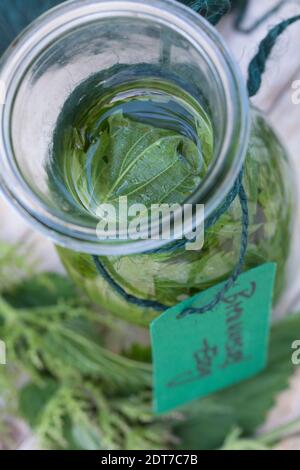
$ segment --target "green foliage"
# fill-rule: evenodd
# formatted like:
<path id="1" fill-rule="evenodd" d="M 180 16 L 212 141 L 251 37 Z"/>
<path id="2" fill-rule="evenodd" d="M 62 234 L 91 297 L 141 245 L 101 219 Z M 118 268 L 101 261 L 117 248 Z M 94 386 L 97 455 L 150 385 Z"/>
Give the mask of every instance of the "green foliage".
<path id="1" fill-rule="evenodd" d="M 37 433 L 44 447 L 67 449 L 76 448 L 99 449 L 103 447 L 113 449 L 152 448 L 167 447 L 170 439 L 169 426 L 153 415 L 151 409 L 151 366 L 113 353 L 103 346 L 102 339 L 108 326 L 113 329 L 113 323 L 93 311 L 78 295 L 69 280 L 64 277 L 47 273 L 40 276 L 34 276 L 13 286 L 0 297 L 0 338 L 5 338 L 8 354 L 9 367 L 0 375 L 2 388 L 1 396 L 12 403 L 11 392 L 15 390 L 14 378 L 19 375 L 18 371 L 25 372 L 30 381 L 14 397 L 14 407 L 18 406 L 21 414 Z M 14 369 L 9 368 L 14 363 Z"/>
<path id="2" fill-rule="evenodd" d="M 24 258 L 20 250 L 15 246 L 4 243 L 0 243 L 0 293 L 4 292 L 11 288 L 12 286 L 17 285 L 22 278 L 30 273 L 32 269 L 32 267 Z M 30 246 L 26 247 L 30 249 Z"/>
<path id="3" fill-rule="evenodd" d="M 58 384 L 54 380 L 50 379 L 44 381 L 43 386 L 38 386 L 31 383 L 23 387 L 20 394 L 19 399 L 19 406 L 22 413 L 26 418 L 27 423 L 33 428 L 37 426 L 39 422 L 39 418 L 48 402 L 58 389 Z"/>
<path id="4" fill-rule="evenodd" d="M 41 273 L 39 274 L 35 274 L 28 279 L 25 279 L 17 284 L 13 289 L 6 290 L 3 294 L 4 299 L 14 307 L 17 308 L 25 308 L 44 307 L 56 305 L 59 302 L 71 300 L 79 296 L 72 282 L 66 278 L 54 273 Z"/>
<path id="5" fill-rule="evenodd" d="M 235 450 L 242 451 L 240 450 L 249 451 L 255 451 L 259 450 L 262 451 L 271 450 L 269 448 L 258 441 L 251 439 L 245 439 L 241 438 L 241 431 L 238 429 L 232 431 L 226 439 L 223 446 L 222 446 L 221 450 Z"/>
<path id="6" fill-rule="evenodd" d="M 291 360 L 291 345 L 295 338 L 295 331 L 300 331 L 300 315 L 294 315 L 286 318 L 273 326 L 272 330 L 268 365 L 265 371 L 252 379 L 220 392 L 215 395 L 202 400 L 186 410 L 187 421 L 176 426 L 175 433 L 181 437 L 184 448 L 189 449 L 199 449 L 199 443 L 201 449 L 219 448 L 230 431 L 235 428 L 242 429 L 243 436 L 252 436 L 255 432 L 256 428 L 263 423 L 268 412 L 272 407 L 279 392 L 287 388 L 289 379 L 294 369 Z"/>
<path id="7" fill-rule="evenodd" d="M 40 276 L 34 276 L 15 284 L 0 296 L 0 337 L 6 340 L 9 364 L 0 374 L 1 397 L 6 403 L 5 415 L 0 407 L 2 428 L 8 408 L 11 413 L 19 413 L 36 432 L 43 447 L 55 449 L 169 449 L 177 446 L 181 449 L 216 449 L 221 447 L 239 449 L 264 448 L 264 440 L 252 440 L 256 428 L 263 423 L 279 392 L 287 387 L 293 368 L 290 360 L 291 344 L 300 328 L 300 315 L 290 316 L 273 327 L 268 369 L 255 378 L 185 407 L 178 413 L 160 417 L 152 414 L 151 395 L 151 366 L 143 361 L 149 359 L 149 351 L 141 345 L 134 346 L 121 356 L 110 351 L 105 343 L 106 333 L 118 327 L 114 321 L 94 311 L 76 292 L 69 280 L 61 276 L 46 273 Z M 19 391 L 15 382 L 25 372 L 28 380 Z M 1 429 L 2 436 L 8 435 L 8 429 Z M 241 429 L 240 434 L 231 432 L 236 429 Z"/>

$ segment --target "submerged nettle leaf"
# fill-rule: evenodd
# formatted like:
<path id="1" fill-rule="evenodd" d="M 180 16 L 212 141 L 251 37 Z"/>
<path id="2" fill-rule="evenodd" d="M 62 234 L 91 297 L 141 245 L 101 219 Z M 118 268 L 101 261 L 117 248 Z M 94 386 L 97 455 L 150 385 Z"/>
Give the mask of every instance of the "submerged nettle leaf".
<path id="1" fill-rule="evenodd" d="M 47 167 L 50 188 L 60 205 L 64 202 L 67 210 L 76 212 L 89 220 L 89 216 L 100 218 L 97 210 L 102 203 L 110 203 L 118 209 L 119 197 L 127 196 L 129 205 L 136 203 L 146 205 L 165 203 L 184 203 L 199 185 L 213 159 L 214 136 L 212 122 L 204 109 L 195 97 L 179 87 L 166 82 L 143 80 L 137 81 L 136 88 L 145 92 L 132 96 L 124 97 L 123 85 L 112 89 L 109 93 L 96 80 L 96 91 L 92 94 L 86 83 L 76 94 L 71 96 L 61 113 L 55 130 L 51 160 Z"/>
<path id="2" fill-rule="evenodd" d="M 195 189 L 200 181 L 200 176 L 202 160 L 201 151 L 191 139 L 169 129 L 162 129 L 140 123 L 125 117 L 120 113 L 112 115 L 108 120 L 109 132 L 109 141 L 106 141 L 106 149 L 105 156 L 94 166 L 92 176 L 93 192 L 97 194 L 100 202 L 118 202 L 119 196 L 128 196 L 128 203 L 142 203 L 148 206 L 152 203 L 159 203 L 166 202 L 170 203 L 184 201 Z M 103 145 L 102 133 L 98 141 L 98 147 Z M 100 154 L 96 144 L 94 152 Z"/>

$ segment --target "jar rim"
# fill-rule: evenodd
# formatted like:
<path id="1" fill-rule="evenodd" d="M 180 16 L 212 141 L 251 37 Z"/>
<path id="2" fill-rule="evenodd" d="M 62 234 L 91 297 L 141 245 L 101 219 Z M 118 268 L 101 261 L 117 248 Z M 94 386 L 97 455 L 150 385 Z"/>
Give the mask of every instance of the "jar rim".
<path id="1" fill-rule="evenodd" d="M 205 19 L 188 7 L 174 0 L 95 0 L 70 0 L 47 12 L 31 24 L 12 44 L 2 58 L 0 69 L 0 83 L 7 84 L 5 105 L 0 107 L 0 189 L 6 198 L 30 223 L 56 243 L 76 251 L 105 255 L 137 253 L 155 249 L 168 243 L 168 240 L 141 240 L 129 241 L 119 240 L 115 243 L 99 241 L 94 229 L 74 224 L 62 219 L 53 211 L 45 206 L 34 193 L 27 190 L 26 185 L 20 184 L 20 176 L 12 166 L 13 152 L 10 135 L 11 121 L 11 113 L 20 85 L 29 65 L 33 63 L 49 45 L 75 27 L 107 17 L 136 16 L 147 17 L 174 28 L 183 35 L 199 49 L 205 46 L 216 71 L 222 80 L 225 99 L 226 127 L 222 147 L 216 161 L 188 202 L 194 204 L 200 202 L 205 205 L 205 216 L 212 214 L 222 202 L 224 196 L 233 186 L 241 170 L 248 146 L 250 128 L 249 101 L 245 83 L 238 66 L 218 32 Z"/>

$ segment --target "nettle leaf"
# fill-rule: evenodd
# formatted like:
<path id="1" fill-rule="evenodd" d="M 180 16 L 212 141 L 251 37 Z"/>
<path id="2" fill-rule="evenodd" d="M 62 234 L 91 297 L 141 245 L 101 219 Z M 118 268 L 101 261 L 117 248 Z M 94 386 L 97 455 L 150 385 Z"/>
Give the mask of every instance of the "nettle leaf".
<path id="1" fill-rule="evenodd" d="M 20 390 L 19 395 L 19 409 L 20 413 L 26 420 L 29 425 L 34 428 L 38 425 L 42 414 L 44 409 L 47 404 L 52 398 L 58 390 L 59 386 L 54 380 L 47 379 L 41 387 L 31 383 L 25 386 Z"/>
<path id="2" fill-rule="evenodd" d="M 66 301 L 73 300 L 78 296 L 74 285 L 67 277 L 52 273 L 43 273 L 33 276 L 20 282 L 17 286 L 4 293 L 3 297 L 15 308 L 26 308 L 43 307 L 55 305 L 60 301 Z"/>
<path id="3" fill-rule="evenodd" d="M 142 203 L 148 206 L 152 203 L 173 202 L 183 201 L 190 195 L 200 182 L 201 160 L 197 146 L 189 138 L 169 129 L 162 129 L 134 121 L 125 117 L 120 113 L 112 115 L 108 120 L 110 138 L 106 145 L 106 152 L 103 151 L 103 139 L 99 139 L 99 145 L 105 155 L 93 169 L 92 179 L 94 193 L 98 195 L 100 202 L 118 202 L 119 196 L 127 196 L 129 203 Z M 98 153 L 98 148 L 95 144 L 94 151 Z M 98 181 L 101 175 L 101 182 Z"/>
<path id="4" fill-rule="evenodd" d="M 176 426 L 175 433 L 180 439 L 180 449 L 201 450 L 215 449 L 221 447 L 229 433 L 234 429 L 238 428 L 242 430 L 242 437 L 251 437 L 259 426 L 265 421 L 268 412 L 275 403 L 276 398 L 280 392 L 288 388 L 289 380 L 294 370 L 291 360 L 291 345 L 295 338 L 295 334 L 300 331 L 300 315 L 293 315 L 275 324 L 272 329 L 268 365 L 264 372 L 249 380 L 202 400 L 186 409 L 187 420 Z"/>
<path id="5" fill-rule="evenodd" d="M 68 450 L 90 450 L 88 451 L 102 450 L 100 443 L 101 439 L 100 433 L 98 428 L 91 423 L 88 425 L 74 423 L 71 429 L 67 429 L 65 432 L 65 436 L 67 440 L 68 446 Z"/>

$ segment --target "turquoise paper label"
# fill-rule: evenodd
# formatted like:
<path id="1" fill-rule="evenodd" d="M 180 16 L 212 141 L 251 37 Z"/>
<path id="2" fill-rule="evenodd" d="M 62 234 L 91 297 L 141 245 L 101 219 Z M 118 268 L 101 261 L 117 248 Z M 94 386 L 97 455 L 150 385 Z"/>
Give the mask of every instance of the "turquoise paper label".
<path id="1" fill-rule="evenodd" d="M 261 372 L 266 367 L 270 324 L 270 315 L 272 307 L 272 298 L 276 267 L 274 263 L 268 263 L 242 274 L 234 285 L 215 308 L 203 314 L 196 314 L 180 317 L 180 313 L 189 307 L 197 308 L 209 303 L 223 287 L 222 283 L 169 309 L 151 323 L 151 332 L 154 372 L 154 407 L 156 412 L 161 413 L 169 411 L 194 399 L 202 397 L 247 379 Z"/>

